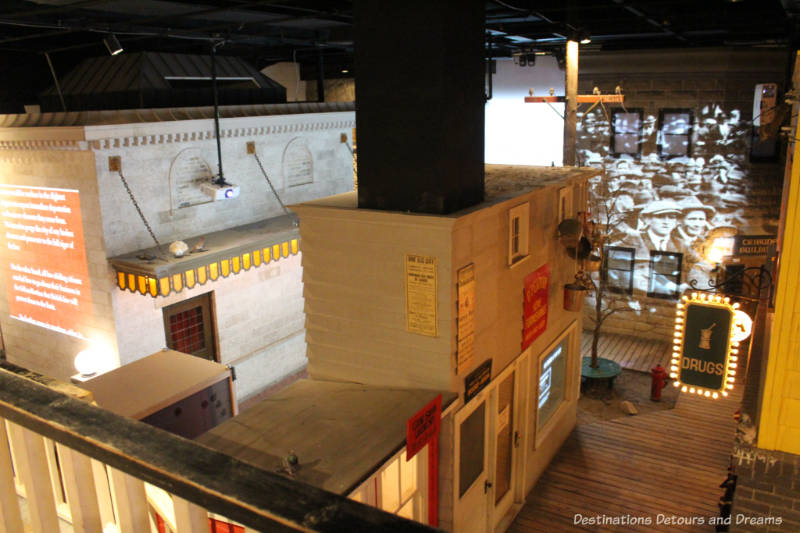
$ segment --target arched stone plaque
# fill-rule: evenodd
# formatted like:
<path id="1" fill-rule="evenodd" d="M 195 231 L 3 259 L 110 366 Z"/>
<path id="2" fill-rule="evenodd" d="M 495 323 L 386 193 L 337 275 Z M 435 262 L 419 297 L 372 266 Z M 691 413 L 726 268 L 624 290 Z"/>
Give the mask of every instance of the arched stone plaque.
<path id="1" fill-rule="evenodd" d="M 205 159 L 201 150 L 197 148 L 187 148 L 178 153 L 171 163 L 169 175 L 171 200 L 170 205 L 172 210 L 209 202 L 209 197 L 202 192 L 200 188 L 201 184 L 210 180 L 213 176 L 213 171 Z"/>
<path id="2" fill-rule="evenodd" d="M 290 187 L 313 183 L 313 159 L 311 151 L 308 147 L 306 138 L 296 137 L 289 142 L 284 150 L 282 160 L 282 170 L 286 187 Z"/>

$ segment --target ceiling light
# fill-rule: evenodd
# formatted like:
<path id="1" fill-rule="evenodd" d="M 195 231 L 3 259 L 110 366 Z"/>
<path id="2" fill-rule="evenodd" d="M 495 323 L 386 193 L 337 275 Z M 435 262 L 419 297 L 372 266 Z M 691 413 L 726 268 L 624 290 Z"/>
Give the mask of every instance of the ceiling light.
<path id="1" fill-rule="evenodd" d="M 114 56 L 120 54 L 123 50 L 122 46 L 114 34 L 109 34 L 103 41 L 110 55 Z"/>
<path id="2" fill-rule="evenodd" d="M 342 69 L 341 72 L 342 74 L 346 74 L 350 72 L 349 71 L 348 69 Z"/>
<path id="3" fill-rule="evenodd" d="M 589 36 L 586 36 L 580 40 L 580 44 L 587 44 L 591 43 L 591 40 Z"/>

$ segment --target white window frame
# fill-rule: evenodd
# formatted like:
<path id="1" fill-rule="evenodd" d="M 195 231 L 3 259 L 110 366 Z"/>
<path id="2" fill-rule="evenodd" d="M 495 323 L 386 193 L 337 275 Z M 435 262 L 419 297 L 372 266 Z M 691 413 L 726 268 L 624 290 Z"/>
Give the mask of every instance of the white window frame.
<path id="1" fill-rule="evenodd" d="M 400 515 L 401 510 L 407 507 L 411 509 L 411 515 L 406 517 L 412 520 L 427 524 L 428 520 L 428 446 L 427 444 L 411 459 L 414 479 L 413 487 L 403 492 L 403 472 L 409 473 L 408 469 L 401 468 L 407 463 L 405 448 L 401 449 L 378 470 L 349 495 L 350 499 L 379 508 L 387 512 Z M 398 503 L 389 507 L 382 492 L 383 474 L 391 468 L 398 468 L 397 487 Z"/>
<path id="2" fill-rule="evenodd" d="M 558 221 L 559 223 L 566 219 L 572 218 L 574 217 L 573 202 L 573 186 L 568 186 L 559 189 L 558 211 Z"/>
<path id="3" fill-rule="evenodd" d="M 509 216 L 508 245 L 508 265 L 512 266 L 528 256 L 529 252 L 530 218 L 530 203 L 526 202 L 509 209 Z"/>

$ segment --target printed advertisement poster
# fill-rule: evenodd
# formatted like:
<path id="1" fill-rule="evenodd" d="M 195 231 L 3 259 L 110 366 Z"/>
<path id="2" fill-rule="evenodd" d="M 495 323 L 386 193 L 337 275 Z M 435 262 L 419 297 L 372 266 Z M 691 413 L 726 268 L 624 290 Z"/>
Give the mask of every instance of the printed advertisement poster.
<path id="1" fill-rule="evenodd" d="M 85 324 L 92 313 L 91 292 L 84 243 L 79 194 L 77 190 L 9 185 L 0 185 L 0 258 L 0 266 L 5 272 L 7 297 L 10 316 L 15 319 L 78 338 L 86 339 L 85 332 L 80 331 L 80 324 Z"/>
<path id="2" fill-rule="evenodd" d="M 405 254 L 406 291 L 406 327 L 407 331 L 424 335 L 437 336 L 437 257 L 409 254 Z"/>
<path id="3" fill-rule="evenodd" d="M 523 351 L 540 335 L 545 331 L 547 324 L 548 299 L 550 271 L 549 265 L 545 264 L 534 272 L 525 277 L 524 284 L 523 333 L 522 338 L 522 347 Z"/>
<path id="4" fill-rule="evenodd" d="M 474 326 L 475 304 L 475 287 L 474 264 L 470 264 L 458 270 L 458 283 L 457 287 L 458 295 L 457 341 L 457 369 L 458 375 L 462 375 L 472 366 L 474 358 Z"/>

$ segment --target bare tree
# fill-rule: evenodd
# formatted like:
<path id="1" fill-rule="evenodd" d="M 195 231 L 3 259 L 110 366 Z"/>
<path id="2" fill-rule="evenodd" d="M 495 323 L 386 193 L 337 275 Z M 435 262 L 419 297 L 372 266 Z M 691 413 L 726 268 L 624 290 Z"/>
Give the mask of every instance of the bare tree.
<path id="1" fill-rule="evenodd" d="M 621 240 L 621 226 L 626 213 L 617 208 L 621 189 L 612 189 L 605 172 L 599 178 L 590 183 L 589 194 L 590 214 L 584 216 L 584 226 L 592 244 L 592 254 L 584 262 L 584 268 L 589 263 L 595 263 L 598 267 L 593 274 L 587 273 L 585 268 L 578 273 L 582 283 L 594 292 L 594 316 L 589 317 L 593 324 L 593 335 L 591 349 L 591 368 L 598 368 L 598 345 L 603 324 L 610 317 L 616 313 L 627 309 L 627 299 L 612 291 L 608 283 L 608 270 L 607 243 Z"/>

